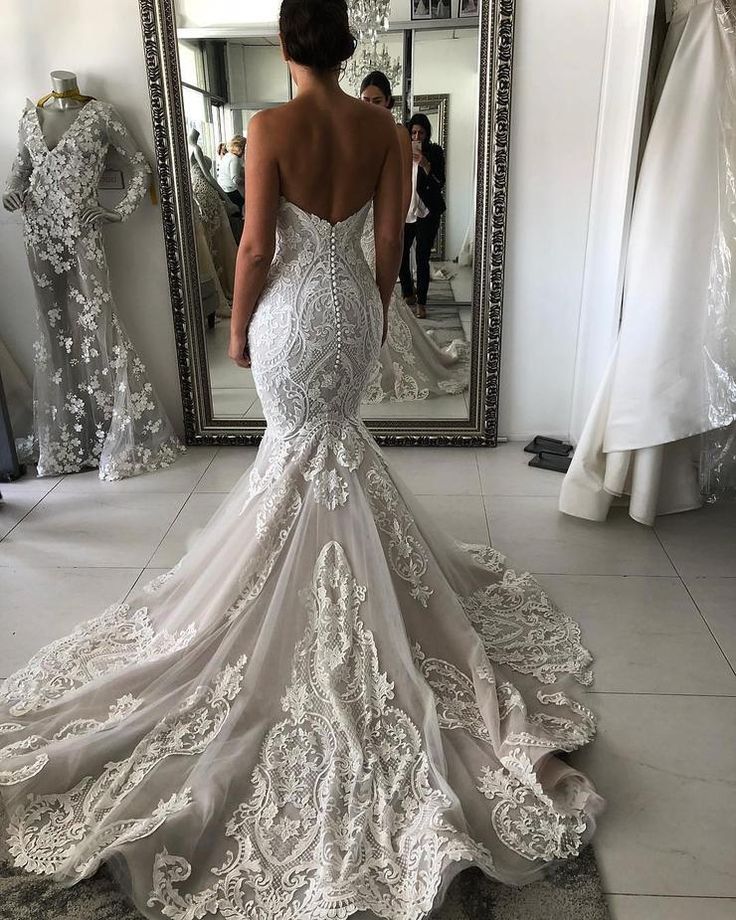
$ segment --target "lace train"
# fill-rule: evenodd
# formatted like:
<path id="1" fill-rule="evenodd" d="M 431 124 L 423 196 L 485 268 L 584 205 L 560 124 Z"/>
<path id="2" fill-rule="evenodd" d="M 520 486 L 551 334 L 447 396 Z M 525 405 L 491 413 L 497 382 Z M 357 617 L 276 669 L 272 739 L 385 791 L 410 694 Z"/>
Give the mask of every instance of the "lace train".
<path id="1" fill-rule="evenodd" d="M 0 691 L 0 792 L 9 815 L 8 842 L 15 865 L 73 883 L 110 860 L 145 917 L 184 920 L 207 917 L 273 920 L 341 920 L 360 910 L 393 920 L 418 920 L 436 906 L 454 873 L 471 864 L 503 882 L 520 883 L 536 877 L 550 862 L 574 855 L 591 834 L 602 801 L 585 777 L 553 755 L 585 744 L 595 733 L 594 715 L 565 692 L 570 681 L 591 682 L 590 660 L 575 622 L 558 612 L 531 576 L 517 573 L 491 547 L 457 545 L 438 533 L 413 504 L 362 424 L 324 419 L 294 438 L 266 437 L 254 466 L 240 481 L 182 562 L 131 599 L 42 650 Z"/>

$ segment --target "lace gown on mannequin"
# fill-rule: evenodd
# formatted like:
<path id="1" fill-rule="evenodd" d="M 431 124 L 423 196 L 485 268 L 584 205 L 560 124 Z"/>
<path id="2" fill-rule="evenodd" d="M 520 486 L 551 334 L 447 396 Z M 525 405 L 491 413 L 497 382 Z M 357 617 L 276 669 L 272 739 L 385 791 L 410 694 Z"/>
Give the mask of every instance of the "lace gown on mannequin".
<path id="1" fill-rule="evenodd" d="M 43 136 L 36 107 L 29 102 L 19 125 L 19 149 L 8 184 L 8 191 L 27 191 L 23 207 L 26 251 L 37 298 L 39 335 L 35 348 L 34 412 L 39 475 L 59 475 L 99 466 L 100 478 L 114 480 L 166 466 L 175 460 L 181 447 L 147 377 L 146 371 L 115 313 L 100 222 L 85 228 L 80 219 L 86 207 L 97 204 L 97 189 L 110 147 L 115 149 L 130 170 L 128 191 L 115 209 L 124 219 L 130 215 L 146 193 L 150 169 L 112 106 L 96 100 L 87 103 L 53 149 L 49 149 Z"/>
<path id="2" fill-rule="evenodd" d="M 193 195 L 199 211 L 210 256 L 216 271 L 221 312 L 229 314 L 228 302 L 232 302 L 237 247 L 222 200 L 203 173 L 198 163 L 192 159 L 190 163 Z M 204 261 L 208 261 L 205 254 Z"/>
<path id="3" fill-rule="evenodd" d="M 15 865 L 71 883 L 91 874 L 107 860 L 146 918 L 181 920 L 214 916 L 220 920 L 343 920 L 359 910 L 390 920 L 420 920 L 439 902 L 454 874 L 470 864 L 507 883 L 528 882 L 553 861 L 573 856 L 590 836 L 602 801 L 584 776 L 553 753 L 578 748 L 594 735 L 594 715 L 566 692 L 571 681 L 591 682 L 590 660 L 575 623 L 556 610 L 530 575 L 515 573 L 491 547 L 453 544 L 423 514 L 390 469 L 359 417 L 360 405 L 380 343 L 383 315 L 375 281 L 360 247 L 368 206 L 334 226 L 282 199 L 278 217 L 276 255 L 249 332 L 253 372 L 268 426 L 256 460 L 178 565 L 131 598 L 42 650 L 0 690 L 0 793 L 9 817 L 7 840 Z"/>
<path id="4" fill-rule="evenodd" d="M 421 400 L 435 396 L 461 393 L 468 387 L 469 369 L 469 350 L 465 340 L 455 340 L 446 346 L 440 348 L 429 337 L 404 301 L 394 294 L 389 305 L 387 339 L 380 351 L 379 359 L 373 364 L 364 402 L 377 403 L 385 400 L 400 401 Z M 375 265 L 375 243 L 371 213 L 366 221 L 363 233 L 363 250 L 370 265 Z"/>

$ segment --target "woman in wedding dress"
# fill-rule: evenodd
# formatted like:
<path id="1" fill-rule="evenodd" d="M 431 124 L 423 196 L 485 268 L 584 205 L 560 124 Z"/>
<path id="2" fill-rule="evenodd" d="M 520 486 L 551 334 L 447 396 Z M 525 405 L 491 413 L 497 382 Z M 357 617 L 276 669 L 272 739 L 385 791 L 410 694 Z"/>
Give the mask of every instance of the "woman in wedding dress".
<path id="1" fill-rule="evenodd" d="M 348 97 L 338 87 L 339 64 L 354 52 L 344 0 L 285 0 L 281 12 L 282 43 L 299 94 L 292 102 L 259 114 L 250 122 L 248 163 L 249 215 L 239 253 L 230 352 L 240 366 L 251 366 L 269 426 L 257 458 L 180 564 L 137 594 L 44 649 L 4 683 L 0 697 L 0 793 L 8 814 L 7 841 L 15 865 L 72 884 L 107 862 L 146 918 L 177 920 L 344 920 L 360 910 L 387 920 L 420 920 L 440 903 L 453 876 L 471 864 L 507 884 L 533 880 L 554 861 L 574 856 L 591 835 L 602 801 L 586 777 L 554 753 L 579 748 L 594 735 L 594 715 L 566 692 L 571 681 L 591 682 L 590 660 L 575 623 L 555 609 L 530 575 L 516 574 L 490 546 L 452 545 L 416 507 L 360 420 L 360 401 L 380 344 L 401 254 L 401 162 L 396 130 L 388 113 Z M 362 228 L 373 202 L 377 265 L 374 275 L 361 251 Z"/>
<path id="2" fill-rule="evenodd" d="M 386 400 L 399 401 L 420 400 L 435 396 L 457 394 L 468 388 L 469 356 L 467 343 L 463 340 L 455 340 L 441 349 L 430 339 L 404 300 L 393 294 L 388 310 L 388 330 L 386 339 L 374 364 L 364 399 L 368 403 L 377 403 Z M 412 215 L 418 205 L 422 205 L 416 190 L 418 165 L 414 161 L 409 133 L 403 125 L 396 125 L 404 168 L 402 208 L 404 214 Z M 393 108 L 393 95 L 389 79 L 381 71 L 373 71 L 364 78 L 361 85 L 361 100 L 388 109 Z M 363 245 L 369 265 L 375 262 L 375 247 L 373 233 L 373 215 L 369 213 L 363 233 Z"/>

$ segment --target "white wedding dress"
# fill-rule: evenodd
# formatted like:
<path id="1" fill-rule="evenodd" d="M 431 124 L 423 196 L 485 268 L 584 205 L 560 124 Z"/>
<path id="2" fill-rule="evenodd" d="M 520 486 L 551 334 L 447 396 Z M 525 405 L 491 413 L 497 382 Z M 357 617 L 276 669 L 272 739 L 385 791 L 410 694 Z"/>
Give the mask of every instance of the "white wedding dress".
<path id="1" fill-rule="evenodd" d="M 382 309 L 374 276 L 361 251 L 361 233 L 369 205 L 335 226 L 281 199 L 276 255 L 249 332 L 253 371 L 268 427 L 257 458 L 178 566 L 131 598 L 42 650 L 0 689 L 0 792 L 8 817 L 7 840 L 15 865 L 72 884 L 107 862 L 146 918 L 282 920 L 342 920 L 361 910 L 388 920 L 419 920 L 440 902 L 453 875 L 470 864 L 509 884 L 530 881 L 555 860 L 573 857 L 592 833 L 603 802 L 583 775 L 553 753 L 578 748 L 594 735 L 594 715 L 565 691 L 572 681 L 591 682 L 590 660 L 576 624 L 556 610 L 531 576 L 510 570 L 491 547 L 451 544 L 403 489 L 360 419 L 360 404 L 381 339 Z"/>
<path id="2" fill-rule="evenodd" d="M 394 293 L 389 304 L 386 340 L 373 364 L 363 399 L 364 403 L 372 403 L 422 400 L 438 396 L 459 394 L 468 388 L 470 357 L 468 343 L 461 339 L 456 339 L 442 347 L 433 342 L 405 302 Z M 375 266 L 375 243 L 371 209 L 365 222 L 362 244 L 366 259 L 371 266 Z"/>

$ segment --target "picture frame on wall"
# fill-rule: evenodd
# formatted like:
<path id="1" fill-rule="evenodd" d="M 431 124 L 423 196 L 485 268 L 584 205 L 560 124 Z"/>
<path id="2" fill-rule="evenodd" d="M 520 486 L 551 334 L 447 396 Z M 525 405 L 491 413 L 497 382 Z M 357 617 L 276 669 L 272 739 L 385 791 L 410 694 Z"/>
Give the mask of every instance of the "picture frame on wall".
<path id="1" fill-rule="evenodd" d="M 474 18 L 478 17 L 480 12 L 479 7 L 479 0 L 458 0 L 458 18 Z"/>
<path id="2" fill-rule="evenodd" d="M 432 0 L 411 0 L 411 20 L 428 20 L 432 18 Z"/>
<path id="3" fill-rule="evenodd" d="M 452 12 L 452 0 L 431 0 L 431 19 L 447 19 L 451 18 Z"/>

